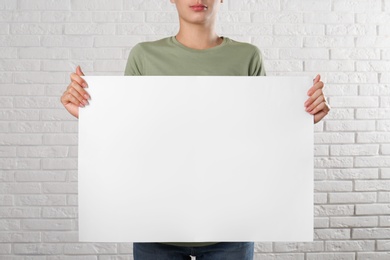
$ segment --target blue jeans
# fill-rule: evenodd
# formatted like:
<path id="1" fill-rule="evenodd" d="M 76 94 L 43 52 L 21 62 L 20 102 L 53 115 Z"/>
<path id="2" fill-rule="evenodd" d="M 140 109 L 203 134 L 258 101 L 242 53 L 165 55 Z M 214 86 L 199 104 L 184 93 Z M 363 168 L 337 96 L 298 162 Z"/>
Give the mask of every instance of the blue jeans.
<path id="1" fill-rule="evenodd" d="M 157 243 L 133 243 L 133 252 L 134 260 L 190 260 L 191 256 L 195 256 L 197 260 L 253 260 L 254 248 L 254 242 L 221 242 L 213 245 L 197 247 L 176 246 Z"/>

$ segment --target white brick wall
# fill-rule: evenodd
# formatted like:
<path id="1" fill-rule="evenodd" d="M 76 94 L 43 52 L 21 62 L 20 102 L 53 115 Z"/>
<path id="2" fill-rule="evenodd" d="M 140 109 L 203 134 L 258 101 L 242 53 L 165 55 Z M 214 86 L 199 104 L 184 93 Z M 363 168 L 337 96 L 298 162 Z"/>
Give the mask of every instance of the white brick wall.
<path id="1" fill-rule="evenodd" d="M 140 41 L 153 40 L 175 34 L 178 28 L 175 7 L 166 0 L 0 0 L 0 259 L 87 260 L 132 259 L 132 245 L 128 243 L 78 243 L 77 208 L 77 121 L 65 111 L 59 100 L 69 81 L 69 75 L 79 63 L 87 75 L 122 75 L 130 48 Z M 268 75 L 321 75 L 332 110 L 325 120 L 315 126 L 315 226 L 313 243 L 256 243 L 256 259 L 295 259 L 300 260 L 343 259 L 390 259 L 390 0 L 225 0 L 219 17 L 218 34 L 256 44 L 264 54 Z"/>

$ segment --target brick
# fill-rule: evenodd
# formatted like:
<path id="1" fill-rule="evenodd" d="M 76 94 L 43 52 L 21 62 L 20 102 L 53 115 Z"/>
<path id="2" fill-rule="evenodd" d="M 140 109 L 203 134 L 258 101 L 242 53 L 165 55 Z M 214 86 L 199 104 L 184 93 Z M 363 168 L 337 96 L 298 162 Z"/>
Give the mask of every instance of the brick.
<path id="1" fill-rule="evenodd" d="M 3 145 L 37 145 L 42 144 L 42 135 L 38 134 L 22 134 L 24 135 L 16 134 L 0 134 L 0 144 Z"/>
<path id="2" fill-rule="evenodd" d="M 387 48 L 389 45 L 390 41 L 389 37 L 385 36 L 368 36 L 362 37 L 364 36 L 360 37 L 356 37 L 356 47 L 368 47 Z"/>
<path id="3" fill-rule="evenodd" d="M 66 181 L 66 172 L 62 171 L 55 171 L 49 170 L 51 171 L 44 171 L 40 170 L 38 171 L 16 171 L 15 174 L 15 180 L 18 182 L 62 182 Z"/>
<path id="4" fill-rule="evenodd" d="M 278 11 L 280 10 L 280 6 L 279 1 L 273 1 L 261 0 L 255 1 L 247 0 L 243 0 L 241 1 L 230 1 L 229 4 L 229 11 L 248 11 L 255 12 L 262 11 L 260 12 L 269 11 Z"/>
<path id="5" fill-rule="evenodd" d="M 329 193 L 329 202 L 332 203 L 375 203 L 377 198 L 376 193 L 370 193 L 366 192 L 362 193 L 354 192 L 341 192 L 339 193 Z"/>
<path id="6" fill-rule="evenodd" d="M 329 25 L 329 23 L 326 27 L 326 35 L 341 35 L 356 36 L 361 35 L 359 36 L 372 35 L 376 35 L 376 26 L 372 24 L 368 23 L 370 24 L 345 24 Z"/>
<path id="7" fill-rule="evenodd" d="M 20 4 L 19 5 L 21 10 L 70 10 L 70 1 L 68 0 L 36 0 L 32 1 L 28 0 L 20 0 Z"/>
<path id="8" fill-rule="evenodd" d="M 9 128 L 10 132 L 17 133 L 49 133 L 62 132 L 62 125 L 64 125 L 60 122 L 55 122 L 33 121 L 29 121 L 23 122 L 17 121 L 19 122 L 10 122 L 9 124 Z"/>
<path id="9" fill-rule="evenodd" d="M 33 195 L 29 194 L 31 195 L 21 195 L 15 196 L 15 205 L 20 206 L 40 206 L 59 205 L 66 205 L 66 197 L 63 195 Z"/>
<path id="10" fill-rule="evenodd" d="M 367 0 L 360 1 L 340 0 L 338 0 L 334 2 L 334 11 L 339 12 L 339 11 L 346 12 L 366 13 L 369 12 L 380 12 L 381 10 L 381 2 L 380 0 L 376 0 L 366 1 Z"/>
<path id="11" fill-rule="evenodd" d="M 25 72 L 21 73 L 17 72 L 19 73 L 14 73 L 15 77 L 15 81 L 16 83 L 29 84 L 41 84 L 60 83 L 66 83 L 66 81 L 63 73 L 55 72 Z"/>
<path id="12" fill-rule="evenodd" d="M 40 20 L 40 12 L 36 11 L 26 11 L 16 10 L 18 11 L 13 10 L 15 11 L 1 12 L 0 13 L 0 21 L 5 22 L 39 22 Z M 15 3 L 17 3 L 13 0 L 9 0 L 12 1 Z"/>
<path id="13" fill-rule="evenodd" d="M 39 61 L 29 60 L 24 60 L 18 59 L 20 60 L 1 60 L 0 63 L 0 70 L 5 71 L 39 71 L 40 69 L 40 63 Z"/>
<path id="14" fill-rule="evenodd" d="M 345 84 L 341 85 L 337 84 L 325 84 L 325 87 L 322 89 L 325 95 L 325 96 L 329 97 L 334 96 L 357 96 L 358 94 L 358 87 L 357 85 L 349 84 Z"/>
<path id="15" fill-rule="evenodd" d="M 380 132 L 371 132 L 369 133 L 357 133 L 357 142 L 360 143 L 390 143 L 390 133 Z"/>
<path id="16" fill-rule="evenodd" d="M 45 35 L 41 36 L 41 46 L 44 47 L 81 47 L 79 46 L 88 47 L 93 47 L 93 44 L 95 39 L 96 38 L 91 35 Z M 111 35 L 111 39 L 114 41 L 113 37 Z M 117 39 L 117 37 L 114 38 Z"/>
<path id="17" fill-rule="evenodd" d="M 17 48 L 11 47 L 0 47 L 0 58 L 5 59 L 16 59 L 17 57 Z"/>
<path id="18" fill-rule="evenodd" d="M 390 108 L 377 108 L 373 109 L 357 109 L 356 112 L 356 119 L 390 119 Z"/>
<path id="19" fill-rule="evenodd" d="M 389 215 L 390 213 L 390 204 L 371 204 L 369 205 L 360 204 L 356 205 L 356 215 Z"/>
<path id="20" fill-rule="evenodd" d="M 123 1 L 121 0 L 112 0 L 109 2 L 103 0 L 85 1 L 70 0 L 71 2 L 71 9 L 74 11 L 84 11 L 89 10 L 87 11 L 98 10 L 106 11 L 111 10 L 122 10 L 123 6 Z"/>
<path id="21" fill-rule="evenodd" d="M 376 13 L 357 13 L 356 16 L 356 22 L 359 23 L 366 24 L 364 23 L 377 24 L 385 24 L 389 22 L 390 22 L 390 13 L 386 12 L 378 12 Z"/>
<path id="22" fill-rule="evenodd" d="M 380 149 L 380 153 L 383 155 L 390 155 L 390 144 L 382 144 Z"/>
<path id="23" fill-rule="evenodd" d="M 314 191 L 317 192 L 324 192 L 346 191 L 352 191 L 352 182 L 350 181 L 315 181 L 314 184 Z"/>
<path id="24" fill-rule="evenodd" d="M 330 259 L 339 260 L 355 260 L 354 253 L 308 253 L 306 259 L 309 260 L 326 260 Z"/>
<path id="25" fill-rule="evenodd" d="M 304 14 L 304 22 L 307 23 L 315 23 L 326 24 L 327 26 L 330 24 L 349 24 L 354 23 L 354 15 L 353 13 L 343 12 L 307 12 L 305 13 Z"/>
<path id="26" fill-rule="evenodd" d="M 49 219 L 25 219 L 27 220 L 22 220 L 21 225 L 22 229 L 25 230 L 54 230 L 52 231 L 59 230 L 71 230 L 72 228 L 72 220 L 67 220 L 53 219 L 55 220 Z"/>
<path id="27" fill-rule="evenodd" d="M 54 24 L 34 23 L 21 23 L 19 24 L 11 24 L 10 31 L 11 34 L 20 35 L 38 35 L 51 34 L 49 35 L 56 34 L 62 34 L 63 30 L 63 25 L 59 24 Z"/>
<path id="28" fill-rule="evenodd" d="M 71 51 L 70 55 L 71 59 L 88 60 L 100 60 L 121 59 L 122 57 L 122 51 L 118 49 L 112 48 L 87 49 L 81 48 L 73 48 L 69 51 Z"/>
<path id="29" fill-rule="evenodd" d="M 274 27 L 274 35 L 312 35 L 310 36 L 319 35 L 325 35 L 325 27 L 324 25 L 314 24 L 275 24 Z"/>
<path id="30" fill-rule="evenodd" d="M 13 195 L 0 195 L 0 204 L 3 206 L 10 206 L 14 205 L 14 199 Z M 0 230 L 7 230 L 4 228 L 10 224 L 4 220 L 0 220 Z M 18 221 L 16 220 L 12 221 L 15 223 Z"/>
<path id="31" fill-rule="evenodd" d="M 3 158 L 5 159 L 0 159 L 0 168 L 5 170 L 16 169 L 39 169 L 40 167 L 40 161 L 39 159 L 21 158 Z"/>
<path id="32" fill-rule="evenodd" d="M 36 207 L 19 207 L 14 206 L 10 207 L 0 207 L 0 218 L 39 218 L 41 215 L 41 209 Z M 0 242 L 7 242 L 7 240 L 2 240 L 5 239 L 4 236 L 0 236 Z M 4 233 L 1 234 L 4 235 Z"/>
<path id="33" fill-rule="evenodd" d="M 315 193 L 314 196 L 314 204 L 326 204 L 327 202 L 327 193 Z"/>
<path id="34" fill-rule="evenodd" d="M 381 178 L 384 179 L 389 179 L 390 177 L 390 168 L 381 168 Z"/>
<path id="35" fill-rule="evenodd" d="M 42 11 L 42 22 L 46 22 L 67 23 L 78 23 L 83 22 L 88 23 L 92 22 L 92 17 L 93 13 L 86 11 L 76 11 L 78 12 L 70 11 L 49 11 L 46 10 Z"/>
<path id="36" fill-rule="evenodd" d="M 77 145 L 78 143 L 78 135 L 74 134 L 48 134 L 43 136 L 43 144 L 52 145 Z"/>
<path id="37" fill-rule="evenodd" d="M 17 151 L 18 157 L 24 157 L 43 158 L 50 158 L 63 157 L 67 157 L 69 149 L 67 146 L 19 146 L 18 148 L 17 146 Z"/>
<path id="38" fill-rule="evenodd" d="M 389 227 L 390 227 L 390 216 L 379 216 L 379 218 L 380 226 Z"/>
<path id="39" fill-rule="evenodd" d="M 69 82 L 65 83 L 62 90 L 65 91 L 65 90 L 67 86 L 70 82 L 70 74 L 75 71 L 75 69 L 79 64 L 80 66 L 84 72 L 93 70 L 93 66 L 92 62 L 89 61 L 85 62 L 73 61 L 73 62 L 65 60 L 44 60 L 46 61 L 42 61 L 42 70 L 45 71 L 59 71 L 66 72 L 66 78 L 69 79 Z M 59 101 L 59 98 L 57 98 L 57 101 Z M 56 102 L 59 103 L 60 105 L 60 102 Z"/>
<path id="40" fill-rule="evenodd" d="M 389 251 L 390 253 L 390 241 L 388 240 L 377 240 L 377 247 L 378 251 Z M 371 250 L 374 251 L 376 250 Z"/>
<path id="41" fill-rule="evenodd" d="M 285 60 L 300 60 L 313 59 L 328 60 L 329 58 L 329 53 L 328 51 L 323 49 L 309 48 L 283 48 L 279 50 L 280 54 L 280 59 Z"/>
<path id="42" fill-rule="evenodd" d="M 73 194 L 77 194 L 77 183 L 44 183 L 42 188 L 44 193 L 51 193 L 55 194 L 60 193 Z"/>
<path id="43" fill-rule="evenodd" d="M 352 167 L 353 163 L 353 158 L 349 157 L 339 157 L 341 158 L 333 157 L 335 158 L 324 157 L 318 158 L 320 157 L 316 157 L 314 161 L 314 166 L 317 168 L 331 168 L 335 167 L 340 168 L 345 168 Z"/>
<path id="44" fill-rule="evenodd" d="M 75 159 L 69 158 L 71 159 L 63 158 L 60 158 L 56 159 L 42 159 L 42 169 L 49 170 L 57 170 L 76 169 L 77 167 L 77 163 Z"/>
<path id="45" fill-rule="evenodd" d="M 117 245 L 113 243 L 67 243 L 64 247 L 64 253 L 73 255 L 73 254 L 77 255 L 90 254 L 112 254 L 117 252 Z"/>
<path id="46" fill-rule="evenodd" d="M 355 183 L 355 190 L 358 191 L 390 191 L 390 180 L 356 180 Z"/>
<path id="47" fill-rule="evenodd" d="M 114 24 L 84 24 L 86 23 L 81 24 L 75 23 L 71 23 L 73 24 L 65 24 L 64 33 L 66 35 L 108 35 L 106 34 L 112 35 L 116 33 L 116 25 Z"/>
<path id="48" fill-rule="evenodd" d="M 314 232 L 314 239 L 328 240 L 335 239 L 350 239 L 350 229 L 346 228 L 344 229 L 315 229 Z"/>
<path id="49" fill-rule="evenodd" d="M 315 217 L 314 220 L 314 228 L 322 228 L 329 227 L 329 218 L 325 217 L 321 218 L 322 217 Z"/>
<path id="50" fill-rule="evenodd" d="M 371 145 L 369 144 L 365 144 L 363 145 L 331 145 L 330 148 L 330 152 L 331 156 L 349 156 L 374 155 L 379 155 L 379 145 L 375 145 L 375 144 Z"/>
<path id="51" fill-rule="evenodd" d="M 303 252 L 301 251 L 308 252 L 317 252 L 322 251 L 324 250 L 324 246 L 322 241 L 314 241 L 309 243 L 301 242 L 274 242 L 273 252 Z"/>
<path id="52" fill-rule="evenodd" d="M 23 59 L 68 59 L 69 57 L 69 51 L 68 49 L 60 48 L 54 48 L 34 47 L 25 47 L 27 48 L 22 48 L 18 50 L 19 52 L 19 57 Z"/>
<path id="53" fill-rule="evenodd" d="M 18 243 L 14 245 L 13 249 L 15 254 L 25 255 L 29 255 L 33 254 L 38 255 L 54 255 L 54 254 L 58 255 L 63 254 L 63 245 L 59 244 L 47 244 L 43 243 L 35 244 L 30 243 L 26 244 Z"/>
<path id="54" fill-rule="evenodd" d="M 331 132 L 335 131 L 339 132 L 350 131 L 375 131 L 376 128 L 374 120 L 370 121 L 358 120 L 354 120 L 330 121 L 330 120 L 325 122 L 325 130 Z"/>
<path id="55" fill-rule="evenodd" d="M 50 231 L 48 232 L 41 232 L 42 236 L 42 241 L 45 242 L 59 242 L 64 243 L 75 242 L 79 241 L 78 232 L 66 231 Z"/>
<path id="56" fill-rule="evenodd" d="M 389 108 L 390 106 L 390 97 L 380 97 L 380 107 L 386 108 L 384 107 Z"/>
<path id="57" fill-rule="evenodd" d="M 252 14 L 252 22 L 264 24 L 264 23 L 275 24 L 282 23 L 287 24 L 289 23 L 294 24 L 298 24 L 303 22 L 303 16 L 301 13 L 293 12 L 255 12 L 250 14 Z"/>
<path id="58" fill-rule="evenodd" d="M 102 22 L 123 23 L 144 23 L 146 18 L 147 22 L 177 22 L 177 12 L 145 12 L 147 13 L 136 11 L 137 12 L 111 11 L 108 12 L 102 11 L 92 13 L 92 21 L 102 23 Z M 169 20 L 170 18 L 174 18 L 173 20 Z M 236 13 L 239 15 L 242 13 Z"/>
<path id="59" fill-rule="evenodd" d="M 29 47 L 40 46 L 40 40 L 39 36 L 35 35 L 0 35 L 0 46 L 13 47 Z"/>
<path id="60" fill-rule="evenodd" d="M 284 12 L 284 10 L 289 11 L 299 11 L 303 10 L 310 11 L 320 11 L 322 12 L 331 11 L 331 1 L 329 0 L 314 0 L 301 2 L 296 2 L 294 3 L 290 1 L 286 0 L 282 0 L 281 3 L 281 8 Z"/>
<path id="61" fill-rule="evenodd" d="M 120 61 L 116 60 L 106 60 L 98 61 L 100 60 L 96 61 L 95 60 L 93 67 L 94 67 L 94 71 L 103 71 L 101 72 L 116 71 L 122 73 L 124 69 L 126 66 L 126 61 L 124 60 Z"/>
<path id="62" fill-rule="evenodd" d="M 381 96 L 390 95 L 390 85 L 377 84 L 373 85 L 369 84 L 359 85 L 359 95 L 364 96 Z"/>
<path id="63" fill-rule="evenodd" d="M 349 215 L 353 215 L 354 213 L 354 206 L 352 205 L 315 205 L 314 208 L 314 216 L 336 216 Z"/>
<path id="64" fill-rule="evenodd" d="M 356 108 L 369 107 L 379 107 L 379 101 L 378 97 L 371 97 L 367 96 L 367 97 L 358 96 L 356 97 L 331 97 L 329 100 L 329 105 L 332 107 L 352 107 Z"/>
<path id="65" fill-rule="evenodd" d="M 354 62 L 352 61 L 330 61 L 324 62 L 320 60 L 309 60 L 304 62 L 305 64 L 305 70 L 308 71 L 354 71 Z"/>
<path id="66" fill-rule="evenodd" d="M 331 108 L 331 109 L 327 116 L 327 119 L 330 120 L 335 119 L 333 120 L 344 119 L 354 119 L 354 109 L 349 109 L 335 108 Z"/>
<path id="67" fill-rule="evenodd" d="M 355 239 L 378 239 L 389 238 L 390 234 L 390 228 L 357 228 L 352 230 L 352 238 Z"/>
<path id="68" fill-rule="evenodd" d="M 17 2 L 13 0 L 3 0 L 1 1 L 0 2 L 0 10 L 15 10 L 17 7 Z"/>
<path id="69" fill-rule="evenodd" d="M 325 251 L 375 251 L 375 241 L 367 241 L 362 240 L 358 241 L 325 241 Z"/>
<path id="70" fill-rule="evenodd" d="M 314 150 L 314 155 L 317 156 L 325 156 L 329 155 L 329 146 L 325 145 L 315 145 Z"/>
<path id="71" fill-rule="evenodd" d="M 378 192 L 378 202 L 390 202 L 390 192 Z"/>
<path id="72" fill-rule="evenodd" d="M 384 131 L 389 132 L 390 130 L 390 120 L 380 120 L 378 121 L 377 122 L 377 128 L 375 128 L 379 131 Z"/>
<path id="73" fill-rule="evenodd" d="M 44 207 L 42 210 L 42 217 L 47 218 L 77 218 L 78 216 L 78 211 L 77 207 L 71 207 L 67 206 L 65 207 L 61 207 L 55 206 L 57 207 L 53 207 L 47 206 L 49 207 Z"/>
<path id="74" fill-rule="evenodd" d="M 351 36 L 308 36 L 304 38 L 303 47 L 317 48 L 334 47 L 332 48 L 339 47 L 354 47 L 354 38 Z"/>
<path id="75" fill-rule="evenodd" d="M 118 35 L 114 37 L 110 36 L 99 36 L 93 37 L 94 41 L 94 47 L 111 47 L 109 48 L 116 47 L 125 47 L 127 48 L 135 46 L 138 43 L 144 41 L 144 39 L 139 36 L 130 36 Z M 74 47 L 78 47 L 82 46 L 81 44 L 77 46 Z"/>
<path id="76" fill-rule="evenodd" d="M 315 133 L 314 136 L 314 143 L 317 144 L 324 144 L 347 143 L 354 143 L 354 134 L 352 133 Z"/>
<path id="77" fill-rule="evenodd" d="M 40 232 L 0 232 L 0 242 L 5 243 L 11 243 L 30 242 L 40 242 Z M 2 210 L 3 209 L 0 209 L 0 213 Z M 36 258 L 37 260 L 40 258 Z"/>
<path id="78" fill-rule="evenodd" d="M 350 216 L 348 217 L 331 217 L 330 220 L 330 227 L 371 227 L 375 226 L 374 227 L 378 226 L 378 217 L 376 216 L 369 216 L 365 217 L 357 216 Z"/>
<path id="79" fill-rule="evenodd" d="M 355 163 L 355 167 L 386 167 L 390 166 L 390 156 L 375 156 L 371 157 L 360 157 L 356 158 Z"/>
<path id="80" fill-rule="evenodd" d="M 16 157 L 16 147 L 4 146 L 0 146 L 0 157 Z M 1 181 L 1 176 L 0 179 Z"/>
<path id="81" fill-rule="evenodd" d="M 368 60 L 379 60 L 380 58 L 380 50 L 376 48 L 332 48 L 330 51 L 330 55 L 331 59 L 338 60 Z"/>

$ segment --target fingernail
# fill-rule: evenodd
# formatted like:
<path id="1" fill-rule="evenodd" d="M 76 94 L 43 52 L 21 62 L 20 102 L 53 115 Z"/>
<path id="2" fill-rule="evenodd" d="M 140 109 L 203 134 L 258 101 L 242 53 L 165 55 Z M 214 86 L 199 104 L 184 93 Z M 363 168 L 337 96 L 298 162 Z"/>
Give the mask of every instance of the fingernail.
<path id="1" fill-rule="evenodd" d="M 87 94 L 86 94 L 83 96 L 87 99 L 90 99 L 90 96 Z"/>
<path id="2" fill-rule="evenodd" d="M 87 100 L 83 100 L 84 105 L 88 105 L 89 104 Z"/>
<path id="3" fill-rule="evenodd" d="M 85 107 L 84 106 L 81 102 L 79 106 L 81 107 Z"/>
<path id="4" fill-rule="evenodd" d="M 85 83 L 84 83 L 81 85 L 85 88 L 87 88 L 89 86 Z"/>

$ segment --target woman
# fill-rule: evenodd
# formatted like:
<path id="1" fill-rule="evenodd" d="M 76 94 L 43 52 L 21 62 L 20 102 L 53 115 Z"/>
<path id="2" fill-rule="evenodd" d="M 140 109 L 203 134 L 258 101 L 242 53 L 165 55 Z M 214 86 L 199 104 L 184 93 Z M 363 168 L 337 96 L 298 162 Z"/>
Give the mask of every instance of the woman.
<path id="1" fill-rule="evenodd" d="M 125 71 L 125 75 L 187 75 L 252 76 L 266 76 L 261 53 L 258 48 L 251 44 L 235 41 L 226 37 L 219 37 L 215 31 L 216 17 L 223 0 L 170 0 L 176 7 L 179 15 L 180 29 L 176 36 L 164 38 L 157 41 L 138 43 L 130 52 Z M 237 242 L 205 243 L 134 243 L 134 260 L 177 259 L 190 259 L 191 255 L 204 260 L 216 260 L 220 259 L 229 260 L 242 259 L 246 260 L 253 259 L 254 242 Z M 61 98 L 61 102 L 72 115 L 78 118 L 78 108 L 88 104 L 89 94 L 85 91 L 86 83 L 80 76 L 84 75 L 78 65 L 75 73 L 71 73 L 71 82 Z M 305 104 L 306 111 L 314 116 L 314 123 L 319 122 L 330 110 L 322 91 L 324 85 L 320 80 L 319 74 L 314 80 L 314 84 L 308 91 L 308 99 Z"/>

